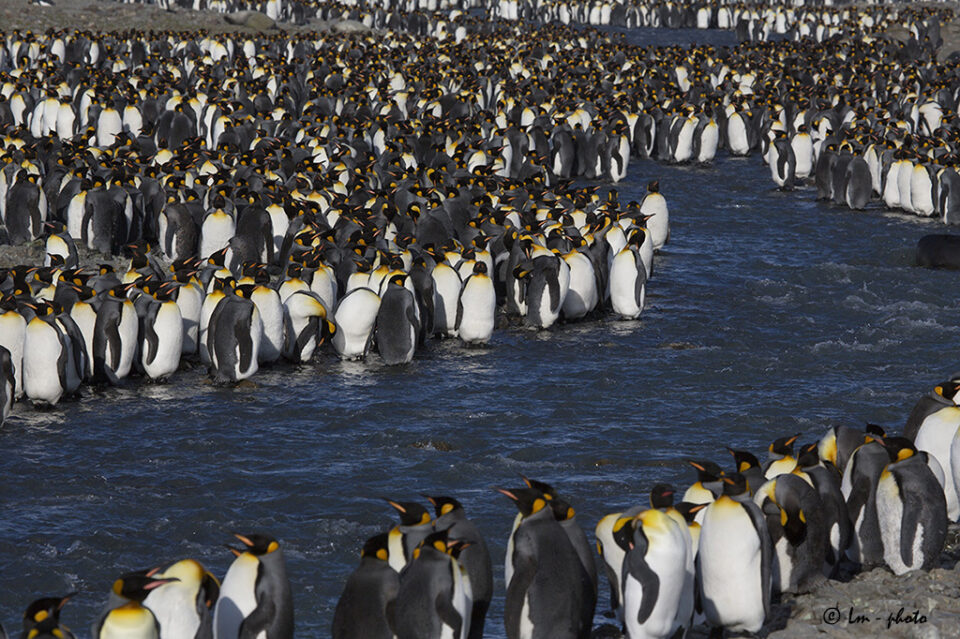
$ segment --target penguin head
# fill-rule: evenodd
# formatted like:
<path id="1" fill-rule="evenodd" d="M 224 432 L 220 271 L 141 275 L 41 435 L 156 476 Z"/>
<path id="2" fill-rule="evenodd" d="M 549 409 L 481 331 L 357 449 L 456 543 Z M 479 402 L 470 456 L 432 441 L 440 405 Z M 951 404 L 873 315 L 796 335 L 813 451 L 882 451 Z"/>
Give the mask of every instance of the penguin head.
<path id="1" fill-rule="evenodd" d="M 885 429 L 878 425 L 877 424 L 867 423 L 864 430 L 865 434 L 865 443 L 869 443 L 877 439 L 881 439 L 886 437 Z"/>
<path id="2" fill-rule="evenodd" d="M 46 597 L 35 600 L 28 606 L 23 616 L 23 620 L 24 630 L 28 630 L 33 627 L 49 619 L 58 622 L 60 611 L 67 602 L 78 593 L 74 592 L 62 597 Z"/>
<path id="3" fill-rule="evenodd" d="M 702 461 L 688 460 L 688 462 L 697 472 L 698 481 L 702 484 L 706 483 L 715 482 L 719 480 L 723 477 L 724 473 L 720 467 L 716 463 L 709 461 Z"/>
<path id="4" fill-rule="evenodd" d="M 710 505 L 706 503 L 694 504 L 690 502 L 679 502 L 674 507 L 683 517 L 686 522 L 689 525 L 694 523 L 697 512 Z"/>
<path id="5" fill-rule="evenodd" d="M 817 466 L 820 462 L 818 443 L 814 442 L 801 447 L 797 456 L 797 460 L 799 468 L 807 468 Z"/>
<path id="6" fill-rule="evenodd" d="M 625 552 L 629 552 L 632 548 L 634 532 L 635 522 L 633 517 L 619 517 L 614 523 L 612 530 L 612 537 L 615 544 Z"/>
<path id="7" fill-rule="evenodd" d="M 749 493 L 749 485 L 745 476 L 740 473 L 733 473 L 722 477 L 723 487 L 723 495 L 730 497 L 737 497 Z"/>
<path id="8" fill-rule="evenodd" d="M 176 577 L 164 578 L 155 578 L 159 568 L 130 572 L 122 576 L 115 581 L 112 588 L 114 594 L 128 600 L 142 603 L 152 590 L 167 583 L 179 581 Z"/>
<path id="9" fill-rule="evenodd" d="M 256 288 L 256 284 L 246 284 L 237 286 L 234 290 L 237 296 L 247 299 L 251 299 L 252 295 Z"/>
<path id="10" fill-rule="evenodd" d="M 233 536 L 237 538 L 245 546 L 244 551 L 258 557 L 270 554 L 279 550 L 279 543 L 275 538 L 269 535 L 257 533 L 245 535 L 233 532 Z M 239 553 L 233 549 L 234 554 L 242 554 L 243 550 Z"/>
<path id="11" fill-rule="evenodd" d="M 389 535 L 386 533 L 382 533 L 368 539 L 364 544 L 361 550 L 361 558 L 373 558 L 386 563 L 389 559 Z"/>
<path id="12" fill-rule="evenodd" d="M 772 458 L 781 458 L 789 456 L 793 456 L 793 445 L 801 434 L 797 434 L 792 436 L 780 438 L 776 440 L 769 446 L 768 450 Z"/>
<path id="13" fill-rule="evenodd" d="M 494 489 L 512 500 L 523 517 L 527 517 L 541 511 L 548 505 L 549 501 L 541 491 L 533 488 L 523 488 L 510 490 L 499 488 Z"/>
<path id="14" fill-rule="evenodd" d="M 433 496 L 423 495 L 435 508 L 435 514 L 437 518 L 457 510 L 462 510 L 462 506 L 459 501 L 451 497 L 443 496 Z"/>
<path id="15" fill-rule="evenodd" d="M 398 502 L 387 499 L 386 501 L 394 508 L 398 511 L 402 525 L 407 526 L 416 526 L 429 524 L 431 520 L 429 513 L 425 507 L 416 502 Z"/>
<path id="16" fill-rule="evenodd" d="M 556 521 L 561 522 L 575 519 L 574 518 L 576 513 L 572 506 L 565 500 L 558 497 L 549 500 L 549 504 Z"/>
<path id="17" fill-rule="evenodd" d="M 650 501 L 651 507 L 655 509 L 664 508 L 669 508 L 673 506 L 675 489 L 671 484 L 656 484 L 651 490 L 650 495 Z"/>
<path id="18" fill-rule="evenodd" d="M 659 180 L 654 180 L 647 184 L 647 191 L 650 193 L 659 193 Z"/>
<path id="19" fill-rule="evenodd" d="M 544 482 L 532 479 L 525 476 L 521 476 L 523 480 L 529 488 L 536 490 L 542 493 L 545 499 L 550 500 L 558 498 L 558 493 L 552 486 Z"/>
<path id="20" fill-rule="evenodd" d="M 939 384 L 932 390 L 933 394 L 955 403 L 957 399 L 957 395 L 960 390 L 960 383 L 955 378 Z"/>
<path id="21" fill-rule="evenodd" d="M 916 447 L 909 439 L 902 437 L 888 437 L 884 438 L 877 438 L 877 440 L 884 448 L 888 454 L 892 463 L 907 459 L 913 456 L 918 452 Z"/>
<path id="22" fill-rule="evenodd" d="M 389 278 L 389 284 L 398 286 L 403 287 L 407 276 L 405 273 L 396 273 Z"/>
<path id="23" fill-rule="evenodd" d="M 727 449 L 733 456 L 736 467 L 736 471 L 741 473 L 753 468 L 760 468 L 759 460 L 751 453 L 747 451 L 735 450 L 728 447 Z"/>

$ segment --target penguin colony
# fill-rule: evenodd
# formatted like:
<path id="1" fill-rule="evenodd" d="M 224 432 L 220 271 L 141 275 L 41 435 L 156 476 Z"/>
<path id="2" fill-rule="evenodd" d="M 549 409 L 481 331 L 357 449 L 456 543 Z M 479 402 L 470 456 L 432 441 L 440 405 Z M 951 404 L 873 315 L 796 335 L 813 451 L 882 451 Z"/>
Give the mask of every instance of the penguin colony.
<path id="1" fill-rule="evenodd" d="M 771 598 L 783 593 L 805 593 L 844 570 L 886 567 L 897 575 L 938 566 L 949 523 L 960 519 L 960 379 L 960 374 L 938 385 L 914 406 L 902 436 L 890 436 L 873 423 L 862 430 L 844 426 L 832 427 L 817 441 L 800 446 L 797 435 L 779 438 L 770 445 L 765 465 L 749 451 L 728 448 L 733 464 L 726 470 L 712 461 L 690 460 L 697 477 L 676 502 L 674 487 L 660 483 L 650 490 L 649 501 L 604 516 L 595 527 L 595 546 L 590 543 L 570 503 L 551 485 L 525 477 L 521 488 L 495 488 L 517 508 L 506 547 L 504 622 L 507 638 L 579 639 L 591 636 L 602 572 L 609 579 L 610 605 L 628 638 L 684 636 L 692 625 L 707 623 L 714 633 L 759 631 L 769 616 Z M 492 559 L 485 541 L 458 499 L 429 495 L 430 510 L 418 501 L 386 501 L 398 514 L 400 523 L 363 543 L 359 565 L 346 581 L 332 620 L 332 639 L 405 639 L 481 639 L 493 591 Z M 93 624 L 93 638 L 161 639 L 190 637 L 291 639 L 295 625 L 291 591 L 280 543 L 268 534 L 235 535 L 242 547 L 228 547 L 236 557 L 221 582 L 191 558 L 161 568 L 125 573 L 114 583 L 107 606 Z M 24 615 L 22 638 L 74 637 L 58 619 L 67 597 L 32 602 Z"/>
<path id="2" fill-rule="evenodd" d="M 182 358 L 200 358 L 217 381 L 237 382 L 279 359 L 306 362 L 326 340 L 342 359 L 363 359 L 374 345 L 386 364 L 408 363 L 431 335 L 455 337 L 470 345 L 489 342 L 500 312 L 538 330 L 608 311 L 631 320 L 641 315 L 655 252 L 669 240 L 669 210 L 655 180 L 642 201 L 620 202 L 615 190 L 602 199 L 593 187 L 572 187 L 575 177 L 622 179 L 633 154 L 630 122 L 622 110 L 590 112 L 566 93 L 560 68 L 530 59 L 531 73 L 506 60 L 523 48 L 540 58 L 593 43 L 615 57 L 615 44 L 596 33 L 576 36 L 567 28 L 555 30 L 547 44 L 516 38 L 503 29 L 473 45 L 393 34 L 385 42 L 368 37 L 218 39 L 165 35 L 13 34 L 0 50 L 3 140 L 0 194 L 4 234 L 13 243 L 45 241 L 45 263 L 4 269 L 0 275 L 5 375 L 14 379 L 14 396 L 51 406 L 87 381 L 115 384 L 132 374 L 162 380 L 176 371 Z M 127 269 L 81 267 L 77 249 L 130 255 Z M 428 54 L 452 61 L 438 70 L 421 65 Z M 603 59 L 595 60 L 591 74 L 599 80 Z"/>

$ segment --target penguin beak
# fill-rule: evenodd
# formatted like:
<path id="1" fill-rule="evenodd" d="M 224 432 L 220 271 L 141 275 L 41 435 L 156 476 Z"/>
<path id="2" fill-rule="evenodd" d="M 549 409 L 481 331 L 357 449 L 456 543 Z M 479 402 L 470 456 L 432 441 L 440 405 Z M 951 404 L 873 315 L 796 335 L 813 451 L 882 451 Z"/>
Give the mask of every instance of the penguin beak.
<path id="1" fill-rule="evenodd" d="M 494 490 L 506 496 L 512 500 L 516 502 L 518 499 L 516 495 L 509 491 L 505 489 L 498 487 L 493 487 L 493 491 Z"/>
<path id="2" fill-rule="evenodd" d="M 75 591 L 66 595 L 60 599 L 60 601 L 57 606 L 57 610 L 62 609 L 67 602 L 79 593 Z"/>
<path id="3" fill-rule="evenodd" d="M 249 547 L 253 547 L 254 543 L 247 537 L 238 533 L 232 533 L 234 537 L 241 541 L 245 546 Z"/>
<path id="4" fill-rule="evenodd" d="M 234 554 L 235 557 L 238 557 L 243 554 L 244 551 L 237 549 L 233 547 L 228 544 L 224 544 L 224 547 Z"/>
<path id="5" fill-rule="evenodd" d="M 145 585 L 143 586 L 144 590 L 151 590 L 166 584 L 180 581 L 180 579 L 175 577 L 167 578 L 153 580 Z"/>
<path id="6" fill-rule="evenodd" d="M 401 513 L 406 513 L 406 508 L 400 504 L 396 502 L 389 499 L 385 499 L 385 501 Z"/>

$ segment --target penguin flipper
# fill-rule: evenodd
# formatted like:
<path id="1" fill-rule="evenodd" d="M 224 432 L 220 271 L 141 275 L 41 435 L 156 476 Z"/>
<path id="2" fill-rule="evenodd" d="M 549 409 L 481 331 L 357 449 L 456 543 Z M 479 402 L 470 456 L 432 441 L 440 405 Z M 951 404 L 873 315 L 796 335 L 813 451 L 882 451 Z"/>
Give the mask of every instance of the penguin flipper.
<path id="1" fill-rule="evenodd" d="M 562 301 L 560 298 L 559 268 L 554 271 L 553 276 L 548 279 L 548 283 L 551 300 L 551 312 L 555 313 L 559 310 Z"/>
<path id="2" fill-rule="evenodd" d="M 270 622 L 276 615 L 276 604 L 269 598 L 264 598 L 258 602 L 257 607 L 244 619 L 239 628 L 238 639 L 257 639 L 258 635 L 266 630 Z"/>
<path id="3" fill-rule="evenodd" d="M 315 316 L 309 319 L 307 325 L 296 338 L 295 343 L 295 349 L 292 355 L 299 361 L 304 350 L 311 339 L 316 337 L 319 333 L 319 318 Z"/>
<path id="4" fill-rule="evenodd" d="M 143 323 L 143 329 L 144 339 L 147 345 L 147 351 L 144 358 L 145 362 L 150 363 L 154 362 L 159 346 L 159 338 L 154 329 L 154 324 L 156 320 L 157 313 L 160 307 L 159 305 L 153 305 Z"/>
<path id="5" fill-rule="evenodd" d="M 642 557 L 636 552 L 629 552 L 625 559 L 625 569 L 623 573 L 623 582 L 620 589 L 625 593 L 628 576 L 632 576 L 641 584 L 641 600 L 637 615 L 638 624 L 644 624 L 652 613 L 659 597 L 659 578 Z"/>
<path id="6" fill-rule="evenodd" d="M 407 318 L 410 323 L 414 328 L 415 334 L 419 334 L 421 326 L 419 319 L 416 314 L 415 303 L 407 306 L 405 314 Z"/>
<path id="7" fill-rule="evenodd" d="M 448 595 L 449 593 L 439 592 L 435 599 L 435 608 L 441 621 L 446 625 L 453 628 L 453 637 L 461 637 L 463 620 L 461 616 L 453 605 Z"/>
<path id="8" fill-rule="evenodd" d="M 523 553 L 518 553 L 515 546 L 513 567 L 514 571 L 507 589 L 504 608 L 505 627 L 509 637 L 519 636 L 523 609 L 527 596 L 527 592 L 534 580 L 536 569 L 536 565 L 533 558 Z"/>
<path id="9" fill-rule="evenodd" d="M 772 576 L 773 544 L 763 514 L 757 505 L 745 503 L 744 508 L 749 516 L 759 539 L 761 548 L 761 585 L 765 618 L 769 618 L 771 610 L 771 592 Z"/>
<path id="10" fill-rule="evenodd" d="M 456 330 L 459 331 L 463 317 L 462 293 L 458 298 L 457 307 L 455 326 Z M 464 285 L 464 290 L 466 290 L 466 285 Z"/>
<path id="11" fill-rule="evenodd" d="M 239 358 L 238 371 L 246 371 L 250 368 L 253 358 L 253 338 L 251 333 L 252 325 L 252 313 L 243 316 L 236 326 L 235 333 L 235 338 L 237 342 L 239 353 Z"/>
<path id="12" fill-rule="evenodd" d="M 644 289 L 646 281 L 646 270 L 638 251 L 633 251 L 634 255 L 637 274 L 635 282 L 635 303 L 642 309 L 644 298 Z"/>

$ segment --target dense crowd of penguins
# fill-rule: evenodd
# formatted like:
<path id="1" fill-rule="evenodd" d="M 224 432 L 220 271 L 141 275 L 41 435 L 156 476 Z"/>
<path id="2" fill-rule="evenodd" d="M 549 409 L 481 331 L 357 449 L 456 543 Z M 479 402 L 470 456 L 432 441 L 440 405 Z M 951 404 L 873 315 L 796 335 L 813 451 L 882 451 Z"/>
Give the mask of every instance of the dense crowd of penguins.
<path id="1" fill-rule="evenodd" d="M 661 483 L 651 488 L 649 501 L 605 516 L 595 525 L 595 547 L 577 521 L 575 509 L 553 486 L 526 477 L 521 488 L 495 488 L 517 508 L 506 549 L 504 623 L 508 639 L 583 639 L 591 636 L 602 574 L 608 576 L 612 610 L 629 639 L 683 637 L 692 625 L 707 624 L 713 632 L 758 632 L 770 616 L 771 600 L 783 593 L 804 593 L 845 571 L 885 566 L 897 575 L 939 566 L 949 523 L 960 517 L 957 494 L 960 487 L 960 375 L 940 384 L 914 406 L 902 436 L 890 436 L 873 423 L 864 430 L 843 426 L 831 427 L 819 440 L 800 446 L 797 435 L 779 438 L 768 447 L 768 461 L 762 465 L 751 452 L 729 448 L 733 468 L 706 461 L 689 461 L 698 477 L 675 504 L 674 487 Z M 359 565 L 347 580 L 332 619 L 332 639 L 481 639 L 494 587 L 492 560 L 486 542 L 457 498 L 427 495 L 430 509 L 418 501 L 387 501 L 399 515 L 399 524 L 363 543 Z M 294 610 L 280 542 L 266 534 L 237 535 L 242 547 L 229 549 L 237 556 L 221 581 L 191 558 L 166 567 L 125 573 L 113 584 L 108 603 L 93 625 L 94 639 L 293 638 Z M 58 616 L 68 597 L 39 599 L 26 608 L 21 636 L 26 639 L 73 638 Z"/>

